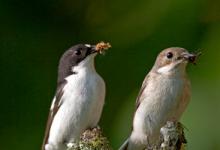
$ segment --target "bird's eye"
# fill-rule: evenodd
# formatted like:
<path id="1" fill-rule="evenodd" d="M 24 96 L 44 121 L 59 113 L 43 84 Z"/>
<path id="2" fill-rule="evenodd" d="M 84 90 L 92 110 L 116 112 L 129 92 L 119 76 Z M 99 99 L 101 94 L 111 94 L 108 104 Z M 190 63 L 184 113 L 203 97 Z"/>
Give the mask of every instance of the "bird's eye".
<path id="1" fill-rule="evenodd" d="M 75 55 L 81 55 L 81 50 L 77 50 L 73 53 L 75 53 Z"/>
<path id="2" fill-rule="evenodd" d="M 168 52 L 166 56 L 167 56 L 168 59 L 171 59 L 173 57 L 173 53 L 172 52 Z"/>

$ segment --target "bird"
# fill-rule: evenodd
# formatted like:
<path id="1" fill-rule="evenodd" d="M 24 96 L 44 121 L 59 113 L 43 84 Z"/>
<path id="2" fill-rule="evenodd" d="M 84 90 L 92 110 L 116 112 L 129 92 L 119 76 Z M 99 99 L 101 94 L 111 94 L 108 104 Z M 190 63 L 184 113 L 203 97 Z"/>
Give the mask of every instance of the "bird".
<path id="1" fill-rule="evenodd" d="M 119 149 L 120 150 L 141 150 L 145 149 L 149 146 L 152 146 L 159 138 L 160 132 L 160 128 L 165 125 L 167 121 L 179 121 L 189 102 L 190 102 L 191 92 L 191 84 L 186 72 L 186 67 L 189 62 L 195 63 L 197 55 L 193 53 L 189 53 L 186 49 L 179 47 L 172 47 L 162 50 L 157 57 L 154 65 L 150 71 L 146 76 L 143 82 L 140 90 L 136 100 L 136 108 L 133 119 L 133 124 L 132 131 L 129 137 Z"/>
<path id="2" fill-rule="evenodd" d="M 108 44 L 106 48 L 106 43 L 101 43 L 96 45 L 84 44 L 78 44 L 68 49 L 62 56 L 59 62 L 58 71 L 57 88 L 51 105 L 48 119 L 44 138 L 42 146 L 42 150 L 65 150 L 72 147 L 74 142 L 79 141 L 80 135 L 87 129 L 96 127 L 100 119 L 102 112 L 105 99 L 105 91 L 106 93 L 105 83 L 103 79 L 96 71 L 94 62 L 95 56 L 103 51 L 103 49 L 107 49 L 109 45 Z"/>

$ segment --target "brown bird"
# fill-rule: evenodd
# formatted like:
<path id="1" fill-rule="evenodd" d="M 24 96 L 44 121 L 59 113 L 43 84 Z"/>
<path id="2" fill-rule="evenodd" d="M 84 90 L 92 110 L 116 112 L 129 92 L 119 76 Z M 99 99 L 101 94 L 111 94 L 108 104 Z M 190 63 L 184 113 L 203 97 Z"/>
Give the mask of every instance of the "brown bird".
<path id="1" fill-rule="evenodd" d="M 136 111 L 134 115 L 133 124 L 133 130 L 130 136 L 126 141 L 120 148 L 120 150 L 144 150 L 147 146 L 152 145 L 159 139 L 160 132 L 160 128 L 168 121 L 179 121 L 188 104 L 190 100 L 190 82 L 187 76 L 186 71 L 186 67 L 189 62 L 194 63 L 198 55 L 189 53 L 186 49 L 177 47 L 172 47 L 164 50 L 159 54 L 153 67 L 144 80 L 138 96 L 136 102 Z"/>

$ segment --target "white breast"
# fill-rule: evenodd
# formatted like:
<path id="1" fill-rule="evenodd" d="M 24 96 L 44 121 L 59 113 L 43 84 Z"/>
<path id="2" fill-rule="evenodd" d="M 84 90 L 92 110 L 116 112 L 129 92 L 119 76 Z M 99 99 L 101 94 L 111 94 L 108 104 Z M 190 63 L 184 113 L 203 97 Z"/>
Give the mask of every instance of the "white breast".
<path id="1" fill-rule="evenodd" d="M 88 128 L 96 126 L 101 116 L 102 110 L 104 104 L 105 92 L 105 84 L 103 80 L 96 72 L 93 68 L 88 68 L 84 69 L 77 70 L 77 74 L 74 74 L 66 78 L 67 82 L 63 90 L 64 91 L 63 95 L 61 99 L 61 105 L 57 113 L 54 118 L 51 128 L 49 138 L 49 143 L 59 143 L 64 141 L 68 142 L 72 142 L 77 140 L 82 132 Z"/>

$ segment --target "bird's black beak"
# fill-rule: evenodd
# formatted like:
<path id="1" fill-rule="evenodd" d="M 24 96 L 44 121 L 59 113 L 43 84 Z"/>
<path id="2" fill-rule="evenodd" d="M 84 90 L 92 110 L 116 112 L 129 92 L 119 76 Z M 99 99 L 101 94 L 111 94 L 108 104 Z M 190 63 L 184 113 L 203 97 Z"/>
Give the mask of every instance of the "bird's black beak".
<path id="1" fill-rule="evenodd" d="M 96 46 L 97 45 L 91 45 L 91 48 L 90 46 L 87 52 L 88 55 L 95 53 L 97 53 L 98 52 Z"/>
<path id="2" fill-rule="evenodd" d="M 184 59 L 191 63 L 196 64 L 196 61 L 199 55 L 200 57 L 201 53 L 201 52 L 197 53 L 183 53 L 182 56 Z"/>
<path id="3" fill-rule="evenodd" d="M 94 53 L 98 52 L 96 46 L 97 45 L 91 45 L 91 52 Z"/>

